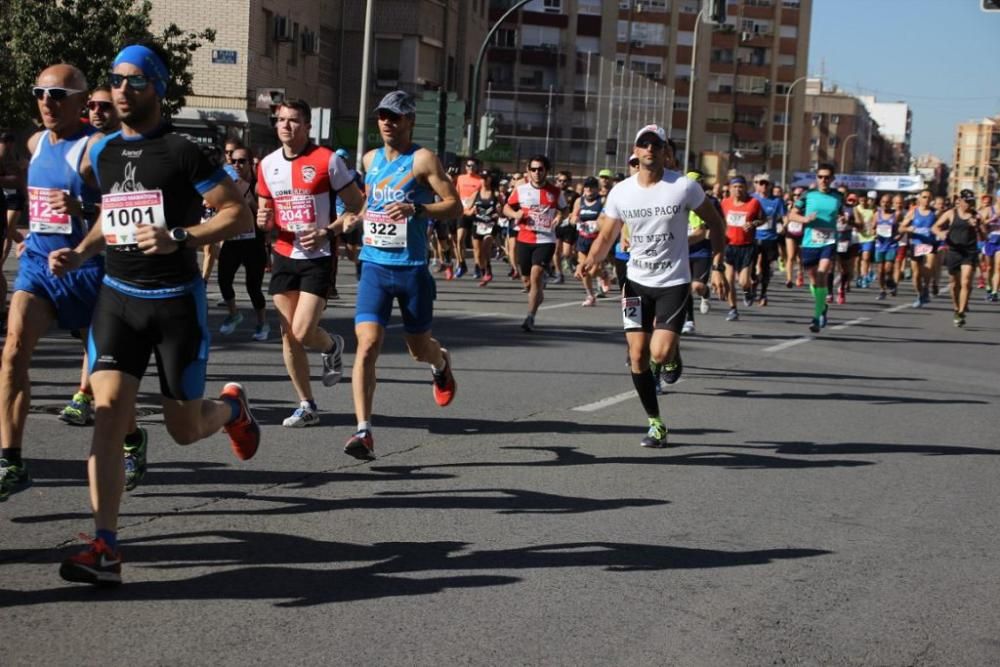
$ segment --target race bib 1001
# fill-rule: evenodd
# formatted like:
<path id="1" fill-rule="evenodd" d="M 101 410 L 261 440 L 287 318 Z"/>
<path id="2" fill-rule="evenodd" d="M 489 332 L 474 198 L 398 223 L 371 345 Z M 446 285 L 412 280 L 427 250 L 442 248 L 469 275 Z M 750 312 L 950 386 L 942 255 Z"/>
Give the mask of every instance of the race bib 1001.
<path id="1" fill-rule="evenodd" d="M 379 248 L 405 248 L 407 241 L 407 219 L 395 220 L 384 212 L 367 210 L 364 216 L 363 244 Z"/>
<path id="2" fill-rule="evenodd" d="M 54 212 L 49 204 L 49 194 L 61 191 L 56 189 L 35 187 L 28 186 L 28 201 L 29 223 L 30 232 L 37 233 L 71 234 L 72 230 L 72 221 L 68 214 Z M 61 192 L 68 193 L 67 189 Z"/>
<path id="3" fill-rule="evenodd" d="M 623 324 L 625 329 L 629 329 L 642 328 L 642 299 L 639 297 L 623 297 L 621 301 L 622 307 Z"/>
<path id="4" fill-rule="evenodd" d="M 296 233 L 314 231 L 317 226 L 317 218 L 315 200 L 312 194 L 290 194 L 274 197 L 275 221 L 282 230 Z"/>
<path id="5" fill-rule="evenodd" d="M 102 232 L 107 244 L 111 246 L 133 245 L 137 243 L 135 235 L 138 226 L 147 224 L 167 228 L 163 204 L 162 190 L 134 192 L 106 194 L 102 196 L 102 207 L 101 216 Z"/>

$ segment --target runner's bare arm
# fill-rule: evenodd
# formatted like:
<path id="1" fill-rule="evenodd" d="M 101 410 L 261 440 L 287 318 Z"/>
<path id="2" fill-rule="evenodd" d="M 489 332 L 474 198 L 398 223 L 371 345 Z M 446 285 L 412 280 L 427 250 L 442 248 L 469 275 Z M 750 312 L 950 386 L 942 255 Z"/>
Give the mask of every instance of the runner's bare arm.
<path id="1" fill-rule="evenodd" d="M 452 180 L 445 171 L 443 166 L 437 156 L 432 152 L 426 149 L 419 149 L 414 158 L 414 171 L 417 178 L 424 181 L 441 200 L 424 206 L 427 214 L 431 218 L 445 220 L 459 218 L 462 214 L 463 208 L 456 188 Z"/>
<path id="2" fill-rule="evenodd" d="M 88 233 L 75 248 L 63 248 L 53 251 L 49 255 L 48 261 L 50 270 L 55 276 L 60 277 L 71 271 L 75 270 L 86 261 L 101 252 L 106 246 L 101 223 L 93 225 Z"/>
<path id="3" fill-rule="evenodd" d="M 624 221 L 609 217 L 602 213 L 598 219 L 599 232 L 591 247 L 586 259 L 578 265 L 576 275 L 580 277 L 590 274 L 600 268 L 612 247 L 622 228 Z"/>

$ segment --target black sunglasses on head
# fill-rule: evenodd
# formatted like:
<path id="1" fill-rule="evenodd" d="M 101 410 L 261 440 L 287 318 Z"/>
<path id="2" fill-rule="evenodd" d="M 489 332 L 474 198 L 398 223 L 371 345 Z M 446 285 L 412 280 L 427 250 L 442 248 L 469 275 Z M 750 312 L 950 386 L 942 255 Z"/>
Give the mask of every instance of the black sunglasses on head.
<path id="1" fill-rule="evenodd" d="M 54 101 L 61 101 L 73 94 L 84 92 L 83 90 L 61 87 L 50 87 L 36 86 L 32 88 L 32 93 L 37 100 L 42 100 L 47 96 Z"/>
<path id="2" fill-rule="evenodd" d="M 111 73 L 108 80 L 109 86 L 113 89 L 118 89 L 123 83 L 127 83 L 127 87 L 137 92 L 142 92 L 152 83 L 153 79 L 144 75 L 124 75 L 115 73 Z"/>

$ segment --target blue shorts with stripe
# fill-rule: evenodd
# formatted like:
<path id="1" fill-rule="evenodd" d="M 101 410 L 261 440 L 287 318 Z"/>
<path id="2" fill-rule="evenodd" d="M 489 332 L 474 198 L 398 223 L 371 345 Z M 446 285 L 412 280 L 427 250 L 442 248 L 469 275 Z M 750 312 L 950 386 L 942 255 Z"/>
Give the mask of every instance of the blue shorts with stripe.
<path id="1" fill-rule="evenodd" d="M 31 252 L 26 252 L 19 258 L 19 268 L 13 291 L 24 291 L 46 300 L 52 304 L 59 327 L 68 330 L 86 328 L 90 326 L 104 272 L 103 261 L 89 262 L 75 271 L 70 272 L 62 277 L 56 277 L 49 270 L 47 258 Z"/>
<path id="2" fill-rule="evenodd" d="M 436 284 L 426 265 L 404 266 L 387 266 L 365 260 L 362 264 L 362 272 L 357 291 L 355 323 L 374 322 L 385 328 L 389 323 L 394 300 L 398 303 L 403 322 L 404 331 L 409 334 L 420 334 L 430 330 L 433 318 L 433 303 L 436 298 Z"/>

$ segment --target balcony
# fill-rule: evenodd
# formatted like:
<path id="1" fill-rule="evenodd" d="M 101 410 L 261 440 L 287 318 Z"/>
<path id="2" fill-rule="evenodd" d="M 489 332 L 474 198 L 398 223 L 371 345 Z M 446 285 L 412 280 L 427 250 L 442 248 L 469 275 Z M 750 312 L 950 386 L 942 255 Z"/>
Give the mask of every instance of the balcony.
<path id="1" fill-rule="evenodd" d="M 740 45 L 747 47 L 759 47 L 768 48 L 773 46 L 774 35 L 768 32 L 751 32 L 749 33 L 740 33 Z M 750 36 L 745 38 L 746 34 Z"/>
<path id="2" fill-rule="evenodd" d="M 792 26 L 798 26 L 800 19 L 800 10 L 798 9 L 786 7 L 782 7 L 780 19 L 781 25 Z"/>
<path id="3" fill-rule="evenodd" d="M 521 64 L 550 67 L 560 67 L 565 66 L 566 59 L 564 54 L 559 53 L 555 47 L 526 47 L 519 50 Z"/>
<path id="4" fill-rule="evenodd" d="M 767 78 L 769 78 L 771 74 L 771 64 L 752 64 L 745 62 L 740 62 L 739 64 L 738 71 L 740 75 L 751 76 L 757 76 Z"/>
<path id="5" fill-rule="evenodd" d="M 738 122 L 733 125 L 733 132 L 738 142 L 748 142 L 761 143 L 765 141 L 766 137 L 766 128 Z"/>
<path id="6" fill-rule="evenodd" d="M 757 6 L 744 2 L 741 14 L 743 18 L 762 19 L 772 19 L 775 15 L 775 8 L 772 3 L 765 4 L 760 2 Z"/>
<path id="7" fill-rule="evenodd" d="M 672 127 L 677 128 L 686 128 L 687 120 L 687 112 L 683 110 L 674 110 L 672 113 Z"/>
<path id="8" fill-rule="evenodd" d="M 678 16 L 678 29 L 685 31 L 693 31 L 695 24 L 696 15 L 688 13 L 680 13 Z"/>
<path id="9" fill-rule="evenodd" d="M 725 134 L 729 133 L 731 128 L 731 124 L 728 120 L 714 119 L 708 119 L 705 123 L 705 131 L 710 133 Z"/>
<path id="10" fill-rule="evenodd" d="M 779 65 L 777 69 L 777 76 L 776 78 L 778 82 L 791 84 L 797 77 L 796 74 L 796 66 Z"/>

